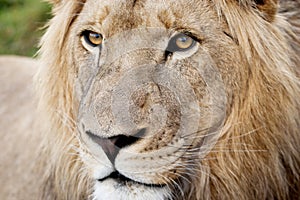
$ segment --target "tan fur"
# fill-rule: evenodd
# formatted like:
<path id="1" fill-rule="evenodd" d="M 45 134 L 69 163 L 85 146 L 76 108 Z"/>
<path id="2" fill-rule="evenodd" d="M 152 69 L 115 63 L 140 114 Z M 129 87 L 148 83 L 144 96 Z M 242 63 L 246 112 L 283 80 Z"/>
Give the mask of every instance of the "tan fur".
<path id="1" fill-rule="evenodd" d="M 221 136 L 212 150 L 204 159 L 197 159 L 191 170 L 183 175 L 189 180 L 181 185 L 184 197 L 179 195 L 179 199 L 297 199 L 300 195 L 300 84 L 299 80 L 300 28 L 300 1 L 282 1 L 279 6 L 277 1 L 268 0 L 256 5 L 253 0 L 227 1 L 218 0 L 208 1 L 196 0 L 192 2 L 199 7 L 206 5 L 211 15 L 200 14 L 220 24 L 220 29 L 230 35 L 232 41 L 222 38 L 218 42 L 206 45 L 214 61 L 218 66 L 225 84 L 228 97 L 227 114 Z M 23 69 L 23 59 L 0 58 L 0 67 L 1 97 L 7 106 L 1 107 L 1 137 L 6 139 L 1 141 L 1 147 L 6 147 L 1 156 L 1 182 L 8 180 L 7 184 L 1 184 L 0 199 L 34 199 L 69 199 L 87 199 L 93 192 L 93 178 L 90 171 L 79 156 L 82 141 L 78 140 L 77 119 L 79 102 L 74 95 L 75 77 L 79 75 L 77 65 L 84 59 L 72 60 L 82 53 L 76 42 L 78 23 L 77 19 L 88 14 L 83 7 L 87 1 L 54 1 L 54 17 L 49 23 L 49 27 L 43 38 L 40 53 L 40 64 L 36 78 L 36 82 L 39 99 L 39 117 L 31 114 L 36 109 L 30 89 L 24 88 L 29 82 L 36 68 Z M 139 27 L 143 20 L 132 16 L 136 14 L 128 11 L 121 16 L 115 16 L 110 28 L 112 35 L 127 28 Z M 165 27 L 173 26 L 174 20 L 180 25 L 183 12 L 190 12 L 183 9 L 174 13 L 163 11 L 159 16 Z M 96 20 L 104 18 L 109 14 L 109 8 L 100 11 L 101 16 L 89 16 L 89 20 Z M 36 173 L 22 177 L 29 172 L 27 165 L 37 161 Z M 145 1 L 138 1 L 135 6 L 142 10 Z M 33 158 L 30 152 L 38 152 L 42 159 Z M 21 90 L 10 94 L 11 85 Z M 149 18 L 150 24 L 154 26 L 162 25 Z M 37 65 L 32 61 L 26 62 L 26 66 Z M 216 28 L 216 32 L 209 32 L 212 38 L 218 34 Z M 38 186 L 31 184 L 39 181 L 44 182 Z M 34 128 L 31 119 L 39 125 Z M 38 148 L 36 144 L 42 143 L 42 147 Z M 5 66 L 14 66 L 10 70 Z M 21 98 L 25 104 L 19 104 Z M 173 191 L 175 198 L 178 193 Z"/>

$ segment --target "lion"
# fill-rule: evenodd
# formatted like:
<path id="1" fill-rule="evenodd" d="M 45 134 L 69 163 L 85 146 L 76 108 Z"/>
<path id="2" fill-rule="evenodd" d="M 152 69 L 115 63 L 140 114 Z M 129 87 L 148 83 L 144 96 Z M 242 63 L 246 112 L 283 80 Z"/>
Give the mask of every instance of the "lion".
<path id="1" fill-rule="evenodd" d="M 233 0 L 229 1 L 217 0 L 164 1 L 148 0 L 121 1 L 117 0 L 50 0 L 53 7 L 53 16 L 41 41 L 41 47 L 36 60 L 19 57 L 4 57 L 0 58 L 1 104 L 1 176 L 0 199 L 93 199 L 138 200 L 189 199 L 193 200 L 216 199 L 300 199 L 300 97 L 299 60 L 300 50 L 300 2 L 296 0 Z"/>

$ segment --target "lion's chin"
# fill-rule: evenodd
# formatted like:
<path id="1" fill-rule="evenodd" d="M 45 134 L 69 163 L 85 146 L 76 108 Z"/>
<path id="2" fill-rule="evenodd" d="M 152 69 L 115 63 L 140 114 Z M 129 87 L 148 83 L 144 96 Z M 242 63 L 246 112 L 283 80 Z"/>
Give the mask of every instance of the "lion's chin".
<path id="1" fill-rule="evenodd" d="M 105 200 L 109 199 L 120 200 L 142 200 L 149 199 L 158 200 L 169 199 L 170 197 L 170 193 L 171 193 L 167 186 L 154 186 L 138 183 L 134 181 L 126 180 L 122 180 L 111 178 L 104 179 L 106 180 L 96 182 L 95 187 L 94 193 L 93 195 L 95 200 Z"/>

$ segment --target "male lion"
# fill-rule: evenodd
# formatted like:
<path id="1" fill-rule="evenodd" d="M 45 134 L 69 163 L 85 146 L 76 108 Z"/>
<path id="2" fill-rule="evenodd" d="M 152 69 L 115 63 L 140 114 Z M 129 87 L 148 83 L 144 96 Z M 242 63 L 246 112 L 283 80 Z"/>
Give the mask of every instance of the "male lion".
<path id="1" fill-rule="evenodd" d="M 296 0 L 227 0 L 52 0 L 54 16 L 41 42 L 40 57 L 38 61 L 23 58 L 5 57 L 0 59 L 1 103 L 1 176 L 0 199 L 90 199 L 105 200 L 198 199 L 300 199 L 300 83 L 299 79 L 300 31 L 300 2 Z M 31 80 L 35 73 L 35 81 L 32 87 Z"/>

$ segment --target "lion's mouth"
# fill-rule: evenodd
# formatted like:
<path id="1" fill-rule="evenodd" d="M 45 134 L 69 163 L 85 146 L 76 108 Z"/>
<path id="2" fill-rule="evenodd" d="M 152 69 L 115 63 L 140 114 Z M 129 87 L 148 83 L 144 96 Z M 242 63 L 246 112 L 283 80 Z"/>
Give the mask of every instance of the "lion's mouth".
<path id="1" fill-rule="evenodd" d="M 102 182 L 108 179 L 112 179 L 116 181 L 119 185 L 123 186 L 130 185 L 141 185 L 146 187 L 157 188 L 162 188 L 166 186 L 165 184 L 151 184 L 139 182 L 131 179 L 121 174 L 117 171 L 114 171 L 108 176 L 104 178 L 100 179 L 97 180 L 100 182 Z"/>

